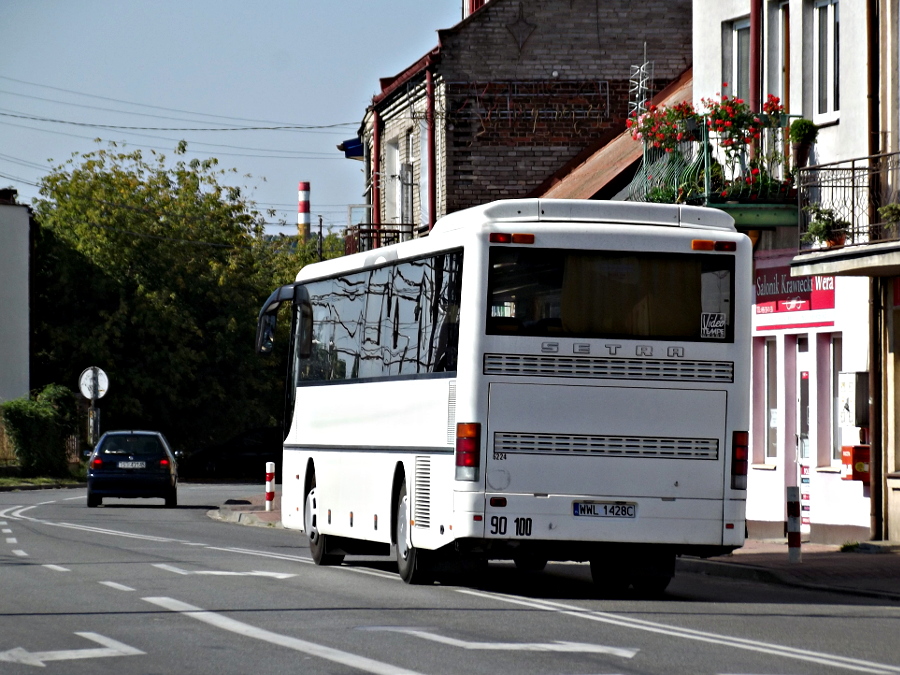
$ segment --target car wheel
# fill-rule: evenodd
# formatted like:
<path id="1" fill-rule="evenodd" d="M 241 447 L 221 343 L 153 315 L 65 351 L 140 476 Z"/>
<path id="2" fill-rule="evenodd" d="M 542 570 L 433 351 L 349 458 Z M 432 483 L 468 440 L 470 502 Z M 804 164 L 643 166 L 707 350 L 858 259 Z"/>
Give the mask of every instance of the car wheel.
<path id="1" fill-rule="evenodd" d="M 102 498 L 93 494 L 92 492 L 88 491 L 87 496 L 87 507 L 92 508 L 99 506 L 102 502 Z"/>
<path id="2" fill-rule="evenodd" d="M 165 506 L 168 508 L 173 508 L 177 506 L 177 488 L 172 488 L 169 492 L 165 497 Z"/>

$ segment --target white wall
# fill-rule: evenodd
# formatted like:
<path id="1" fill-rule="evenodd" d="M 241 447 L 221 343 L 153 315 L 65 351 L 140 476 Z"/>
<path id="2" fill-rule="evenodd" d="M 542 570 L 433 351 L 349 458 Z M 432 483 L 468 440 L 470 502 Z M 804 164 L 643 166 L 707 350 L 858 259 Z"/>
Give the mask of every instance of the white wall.
<path id="1" fill-rule="evenodd" d="M 865 10 L 862 6 L 856 12 L 854 3 L 842 2 L 840 34 L 840 109 L 836 124 L 821 129 L 810 163 L 825 163 L 867 155 L 866 42 Z M 749 17 L 750 0 L 693 0 L 693 93 L 695 105 L 699 107 L 701 98 L 715 98 L 722 90 L 722 84 L 731 78 L 725 67 L 731 55 L 723 52 L 723 34 L 730 31 L 731 22 Z M 791 84 L 790 88 L 791 114 L 813 119 L 817 124 L 824 121 L 814 116 L 813 79 L 813 4 L 807 0 L 790 0 Z M 764 46 L 763 99 L 769 93 L 774 93 L 780 75 L 775 70 L 780 62 L 778 11 L 770 11 L 775 3 L 764 2 Z"/>
<path id="2" fill-rule="evenodd" d="M 29 391 L 29 221 L 27 208 L 23 206 L 0 205 L 0 402 L 27 395 Z"/>

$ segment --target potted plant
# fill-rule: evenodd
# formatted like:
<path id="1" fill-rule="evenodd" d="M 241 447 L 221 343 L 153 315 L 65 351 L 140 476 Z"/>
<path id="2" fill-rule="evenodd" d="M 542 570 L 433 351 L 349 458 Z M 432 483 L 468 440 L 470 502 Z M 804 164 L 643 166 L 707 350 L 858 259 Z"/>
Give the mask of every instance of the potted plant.
<path id="1" fill-rule="evenodd" d="M 810 120 L 803 118 L 797 118 L 791 125 L 789 131 L 789 137 L 792 144 L 794 163 L 796 167 L 805 167 L 808 161 L 811 145 L 816 141 L 818 133 L 818 127 Z"/>
<path id="2" fill-rule="evenodd" d="M 823 207 L 818 204 L 813 204 L 803 208 L 811 216 L 806 233 L 800 238 L 802 242 L 824 244 L 828 246 L 843 246 L 850 223 L 839 218 L 833 209 Z"/>
<path id="3" fill-rule="evenodd" d="M 894 232 L 900 222 L 900 203 L 891 203 L 878 208 L 878 212 L 882 222 L 881 227 L 882 233 L 890 235 Z"/>

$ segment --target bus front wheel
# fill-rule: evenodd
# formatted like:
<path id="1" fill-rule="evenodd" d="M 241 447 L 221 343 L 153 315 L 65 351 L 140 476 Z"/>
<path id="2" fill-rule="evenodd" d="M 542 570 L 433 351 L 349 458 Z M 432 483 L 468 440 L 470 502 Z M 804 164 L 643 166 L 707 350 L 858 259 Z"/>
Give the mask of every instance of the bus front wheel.
<path id="1" fill-rule="evenodd" d="M 327 566 L 341 565 L 344 555 L 327 553 L 327 546 L 326 535 L 318 532 L 318 520 L 316 490 L 314 485 L 307 495 L 304 512 L 304 526 L 309 542 L 309 546 L 312 558 L 316 565 Z"/>
<path id="2" fill-rule="evenodd" d="M 428 552 L 418 550 L 410 544 L 409 532 L 410 518 L 409 500 L 407 494 L 406 486 L 402 485 L 397 496 L 397 503 L 395 528 L 396 556 L 400 577 L 407 584 L 420 584 L 433 583 L 433 579 L 429 572 L 427 561 Z"/>

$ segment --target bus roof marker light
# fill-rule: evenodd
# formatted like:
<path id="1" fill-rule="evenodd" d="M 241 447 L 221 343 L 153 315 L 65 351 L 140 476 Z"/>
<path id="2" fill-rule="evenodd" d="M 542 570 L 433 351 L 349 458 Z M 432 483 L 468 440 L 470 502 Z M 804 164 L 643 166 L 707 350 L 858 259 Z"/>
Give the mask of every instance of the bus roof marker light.
<path id="1" fill-rule="evenodd" d="M 510 244 L 508 243 L 519 244 L 535 244 L 535 235 L 528 233 L 511 233 L 493 232 L 489 234 L 489 242 L 493 243 Z"/>
<path id="2" fill-rule="evenodd" d="M 735 252 L 737 249 L 737 243 L 733 241 L 718 241 L 694 239 L 691 243 L 692 250 L 699 251 L 708 251 Z"/>

